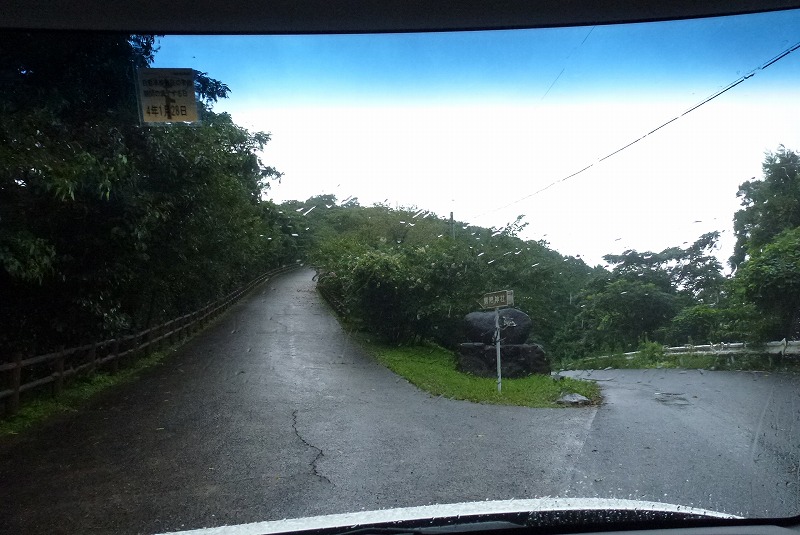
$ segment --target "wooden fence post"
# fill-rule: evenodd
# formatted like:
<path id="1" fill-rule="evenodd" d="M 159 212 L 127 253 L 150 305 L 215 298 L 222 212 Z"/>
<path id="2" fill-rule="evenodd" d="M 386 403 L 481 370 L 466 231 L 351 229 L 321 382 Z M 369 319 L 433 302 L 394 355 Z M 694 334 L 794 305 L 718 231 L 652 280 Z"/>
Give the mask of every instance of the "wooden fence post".
<path id="1" fill-rule="evenodd" d="M 56 366 L 54 386 L 54 396 L 59 396 L 63 390 L 64 380 L 64 348 L 65 347 L 61 346 L 56 360 Z"/>
<path id="2" fill-rule="evenodd" d="M 161 325 L 157 326 L 155 332 L 155 337 L 156 341 L 153 349 L 155 353 L 161 350 L 165 347 L 166 339 L 163 335 L 166 333 L 166 329 L 162 323 Z"/>
<path id="3" fill-rule="evenodd" d="M 150 343 L 152 339 L 152 328 L 145 333 L 144 338 L 144 343 L 146 343 L 142 356 L 147 357 L 151 354 L 152 348 Z"/>
<path id="4" fill-rule="evenodd" d="M 95 372 L 97 367 L 96 354 L 96 346 L 97 346 L 96 342 L 93 342 L 89 350 L 88 357 L 90 362 L 89 371 L 90 374 Z"/>
<path id="5" fill-rule="evenodd" d="M 111 350 L 111 369 L 112 373 L 116 374 L 119 369 L 119 348 L 120 346 L 118 337 L 112 341 Z"/>
<path id="6" fill-rule="evenodd" d="M 9 402 L 7 410 L 7 414 L 10 415 L 14 414 L 19 409 L 21 380 L 22 358 L 22 352 L 17 352 L 14 357 L 15 367 L 12 371 L 11 387 L 13 391 L 12 395 L 9 398 Z"/>

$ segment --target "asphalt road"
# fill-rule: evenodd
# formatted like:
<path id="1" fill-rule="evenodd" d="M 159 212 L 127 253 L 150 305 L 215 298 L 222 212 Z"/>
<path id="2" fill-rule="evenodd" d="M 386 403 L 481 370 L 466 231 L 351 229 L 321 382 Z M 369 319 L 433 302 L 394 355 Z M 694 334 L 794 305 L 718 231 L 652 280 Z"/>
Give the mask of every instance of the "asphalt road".
<path id="1" fill-rule="evenodd" d="M 676 503 L 754 516 L 800 514 L 800 380 L 795 377 L 749 373 L 678 371 L 673 370 L 582 372 L 603 385 L 606 403 L 599 408 L 551 409 L 488 406 L 431 397 L 371 360 L 351 341 L 316 293 L 311 271 L 301 270 L 272 280 L 143 378 L 99 397 L 84 410 L 57 419 L 33 431 L 0 442 L 0 533 L 149 533 L 349 511 L 490 499 L 572 496 L 632 498 Z"/>

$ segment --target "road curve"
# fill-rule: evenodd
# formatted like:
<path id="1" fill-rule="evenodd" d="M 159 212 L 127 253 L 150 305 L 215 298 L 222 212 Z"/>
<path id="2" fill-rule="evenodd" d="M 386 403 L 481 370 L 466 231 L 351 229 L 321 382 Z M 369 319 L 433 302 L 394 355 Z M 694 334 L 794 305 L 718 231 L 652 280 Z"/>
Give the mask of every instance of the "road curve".
<path id="1" fill-rule="evenodd" d="M 800 376 L 758 372 L 648 369 L 569 372 L 574 377 L 596 380 L 602 386 L 605 402 L 598 410 L 572 473 L 574 478 L 566 492 L 575 496 L 609 497 L 652 500 L 704 508 L 742 516 L 773 517 L 800 515 Z"/>
<path id="2" fill-rule="evenodd" d="M 311 270 L 300 270 L 271 280 L 219 321 L 139 380 L 100 397 L 78 413 L 64 416 L 34 431 L 0 442 L 0 501 L 3 505 L 3 533 L 149 533 L 319 514 L 458 501 L 561 495 L 573 479 L 569 460 L 577 458 L 597 409 L 545 410 L 481 405 L 428 396 L 375 362 L 354 345 L 316 293 Z"/>
<path id="3" fill-rule="evenodd" d="M 573 372 L 578 376 L 600 381 L 606 400 L 603 406 L 574 409 L 534 409 L 473 404 L 428 396 L 371 359 L 354 344 L 316 293 L 311 270 L 301 270 L 270 280 L 220 320 L 142 378 L 97 398 L 87 407 L 15 438 L 0 440 L 0 533 L 149 533 L 351 511 L 476 500 L 557 496 L 608 497 L 661 501 L 754 516 L 797 514 L 800 510 L 800 381 L 795 377 L 753 373 L 647 370 Z"/>

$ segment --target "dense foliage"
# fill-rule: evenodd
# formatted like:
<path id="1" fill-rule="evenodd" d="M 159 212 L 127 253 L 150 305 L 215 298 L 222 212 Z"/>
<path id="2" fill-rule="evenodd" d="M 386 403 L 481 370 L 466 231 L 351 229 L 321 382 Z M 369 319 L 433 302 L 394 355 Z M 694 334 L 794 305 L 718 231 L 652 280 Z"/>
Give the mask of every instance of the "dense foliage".
<path id="1" fill-rule="evenodd" d="M 291 240 L 274 205 L 260 199 L 270 179 L 281 176 L 275 169 L 263 165 L 257 155 L 269 140 L 268 134 L 248 132 L 234 124 L 229 116 L 212 112 L 212 104 L 229 93 L 225 84 L 196 72 L 196 88 L 200 101 L 201 125 L 139 126 L 134 78 L 137 68 L 149 65 L 156 51 L 154 38 L 142 36 L 5 32 L 0 43 L 0 297 L 0 347 L 5 358 L 13 351 L 42 351 L 61 344 L 73 344 L 146 327 L 192 309 L 219 296 L 257 274 L 293 256 Z"/>
<path id="2" fill-rule="evenodd" d="M 763 166 L 764 179 L 750 179 L 740 185 L 737 195 L 741 200 L 742 208 L 734 215 L 734 230 L 737 240 L 731 263 L 735 265 L 744 262 L 747 256 L 751 255 L 769 243 L 784 230 L 797 228 L 800 224 L 800 154 L 781 146 L 776 152 L 767 154 Z"/>
<path id="3" fill-rule="evenodd" d="M 566 319 L 574 316 L 576 309 L 571 296 L 572 288 L 580 288 L 593 271 L 579 259 L 564 257 L 539 242 L 527 242 L 515 236 L 524 225 L 520 219 L 502 229 L 487 229 L 450 221 L 423 210 L 397 210 L 384 206 L 362 207 L 352 202 L 339 206 L 331 196 L 311 198 L 299 207 L 302 212 L 317 206 L 305 217 L 313 233 L 312 259 L 321 271 L 320 284 L 345 304 L 354 319 L 393 342 L 406 342 L 421 338 L 432 339 L 448 345 L 463 341 L 461 332 L 463 315 L 477 308 L 477 301 L 487 289 L 515 289 L 517 304 L 537 319 L 536 341 L 549 342 Z M 297 210 L 295 204 L 287 203 L 287 210 Z"/>
<path id="4" fill-rule="evenodd" d="M 6 32 L 0 41 L 0 347 L 3 359 L 18 351 L 40 351 L 147 327 L 206 303 L 270 267 L 309 256 L 319 268 L 319 285 L 346 307 L 350 320 L 394 343 L 431 339 L 449 346 L 462 342 L 461 320 L 485 291 L 514 289 L 517 305 L 535 321 L 531 341 L 543 344 L 552 355 L 567 358 L 634 349 L 649 342 L 672 344 L 798 337 L 800 326 L 800 155 L 783 147 L 765 157 L 763 179 L 750 179 L 739 187 L 743 208 L 735 214 L 736 249 L 731 260 L 736 276 L 726 278 L 714 253 L 720 233 L 708 232 L 687 248 L 674 247 L 658 252 L 629 251 L 604 257 L 609 265 L 590 267 L 579 258 L 562 256 L 543 242 L 519 238 L 525 226 L 523 215 L 502 228 L 482 228 L 450 220 L 421 209 L 393 209 L 384 205 L 362 206 L 352 197 L 341 202 L 328 194 L 277 206 L 263 199 L 266 187 L 281 174 L 258 159 L 269 140 L 269 134 L 248 132 L 211 108 L 230 91 L 225 84 L 197 71 L 196 86 L 202 122 L 196 125 L 139 126 L 134 81 L 136 69 L 150 64 L 157 50 L 155 39 L 147 36 Z"/>
<path id="5" fill-rule="evenodd" d="M 794 218 L 800 219 L 800 179 L 797 154 L 782 148 L 766 157 L 764 181 L 748 181 L 739 188 L 745 208 L 735 215 L 739 239 L 737 250 L 746 254 L 735 277 L 725 277 L 715 253 L 720 232 L 707 232 L 686 248 L 672 247 L 659 252 L 629 250 L 617 255 L 606 255 L 607 267 L 590 267 L 578 258 L 563 257 L 543 242 L 525 241 L 517 236 L 525 226 L 522 216 L 504 228 L 490 229 L 464 225 L 418 209 L 392 209 L 387 206 L 362 207 L 352 200 L 340 205 L 333 196 L 322 196 L 283 205 L 308 227 L 307 246 L 321 272 L 320 285 L 346 306 L 351 320 L 395 343 L 429 338 L 450 346 L 462 341 L 461 317 L 478 307 L 476 301 L 485 291 L 514 289 L 517 306 L 530 315 L 535 325 L 531 341 L 541 343 L 555 356 L 567 359 L 612 352 L 630 351 L 650 342 L 672 345 L 726 341 L 752 341 L 797 336 L 800 305 L 800 240 Z"/>
<path id="6" fill-rule="evenodd" d="M 767 154 L 763 165 L 764 179 L 747 181 L 741 185 L 738 194 L 744 207 L 735 214 L 734 223 L 737 245 L 730 263 L 738 269 L 733 284 L 734 295 L 738 305 L 751 308 L 749 330 L 759 339 L 798 339 L 800 333 L 800 154 L 781 146 L 776 152 Z"/>

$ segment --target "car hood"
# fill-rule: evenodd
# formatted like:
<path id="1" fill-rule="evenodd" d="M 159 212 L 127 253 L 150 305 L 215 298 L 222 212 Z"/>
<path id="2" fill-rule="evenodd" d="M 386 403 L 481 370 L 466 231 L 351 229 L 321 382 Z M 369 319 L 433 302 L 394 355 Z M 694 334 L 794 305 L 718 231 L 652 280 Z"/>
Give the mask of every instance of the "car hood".
<path id="1" fill-rule="evenodd" d="M 561 527 L 595 525 L 635 525 L 641 523 L 668 523 L 672 521 L 732 520 L 740 517 L 713 511 L 665 503 L 618 499 L 584 498 L 541 498 L 534 499 L 470 502 L 387 509 L 269 521 L 175 532 L 187 535 L 256 535 L 307 532 L 342 533 L 356 529 L 363 531 L 386 529 L 417 529 L 434 526 L 438 527 L 493 522 L 505 522 L 509 526 L 556 526 Z"/>

